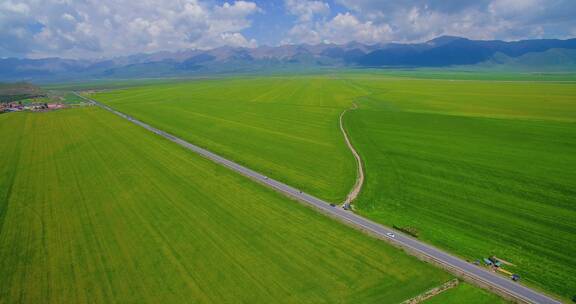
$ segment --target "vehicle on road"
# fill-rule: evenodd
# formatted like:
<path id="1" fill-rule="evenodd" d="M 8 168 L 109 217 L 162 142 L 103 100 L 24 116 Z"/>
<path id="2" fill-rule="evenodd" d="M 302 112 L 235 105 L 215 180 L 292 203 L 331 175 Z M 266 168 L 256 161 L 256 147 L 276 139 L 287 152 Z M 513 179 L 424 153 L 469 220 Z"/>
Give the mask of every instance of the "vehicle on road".
<path id="1" fill-rule="evenodd" d="M 393 238 L 395 237 L 395 234 L 393 233 L 387 232 L 389 233 L 386 233 L 387 236 Z"/>
<path id="2" fill-rule="evenodd" d="M 336 207 L 336 205 L 332 203 L 329 205 L 332 207 Z"/>

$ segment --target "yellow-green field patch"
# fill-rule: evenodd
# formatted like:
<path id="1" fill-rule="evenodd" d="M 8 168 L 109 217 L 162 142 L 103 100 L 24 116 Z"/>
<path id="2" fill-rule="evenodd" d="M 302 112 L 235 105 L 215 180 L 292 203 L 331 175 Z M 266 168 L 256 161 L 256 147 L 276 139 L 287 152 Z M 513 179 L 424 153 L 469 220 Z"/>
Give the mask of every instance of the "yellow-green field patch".
<path id="1" fill-rule="evenodd" d="M 13 113 L 0 115 L 1 158 L 0 195 L 0 302 L 5 303 L 272 303 L 397 303 L 450 279 L 450 275 L 407 255 L 402 251 L 336 222 L 253 182 L 98 108 L 84 108 L 45 113 Z"/>

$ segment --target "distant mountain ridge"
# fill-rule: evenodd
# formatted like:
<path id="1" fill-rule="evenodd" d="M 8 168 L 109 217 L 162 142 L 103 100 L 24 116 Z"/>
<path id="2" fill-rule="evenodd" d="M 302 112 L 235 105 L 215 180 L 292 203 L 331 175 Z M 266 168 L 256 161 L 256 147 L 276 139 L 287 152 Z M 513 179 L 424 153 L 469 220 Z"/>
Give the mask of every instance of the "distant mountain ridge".
<path id="1" fill-rule="evenodd" d="M 516 57 L 535 52 L 544 52 L 550 49 L 576 49 L 576 39 L 564 40 L 554 40 L 550 39 L 515 41 L 517 42 L 491 41 L 478 41 L 455 37 L 444 36 L 432 40 L 422 44 L 402 45 L 391 45 L 375 51 L 361 58 L 358 63 L 364 66 L 395 66 L 438 67 L 460 65 L 471 65 L 480 63 L 491 59 L 495 54 L 500 53 L 512 57 Z"/>
<path id="2" fill-rule="evenodd" d="M 505 65 L 528 68 L 535 62 L 539 68 L 545 67 L 548 61 L 556 69 L 574 69 L 576 52 L 561 50 L 576 50 L 576 39 L 561 40 L 553 39 L 526 40 L 509 42 L 494 40 L 472 40 L 460 37 L 442 36 L 423 43 L 405 44 L 393 43 L 369 45 L 354 42 L 343 45 L 329 44 L 310 45 L 306 44 L 271 47 L 243 48 L 222 47 L 209 50 L 187 50 L 172 52 L 165 51 L 149 54 L 139 54 L 100 60 L 79 60 L 56 58 L 34 59 L 20 59 L 14 58 L 0 59 L 0 80 L 9 81 L 27 80 L 36 81 L 101 78 L 126 78 L 204 75 L 218 73 L 232 73 L 293 70 L 314 68 L 371 67 L 375 68 L 390 67 L 445 67 L 478 65 L 483 67 Z M 556 55 L 562 57 L 561 62 L 569 62 L 569 65 L 557 64 Z"/>

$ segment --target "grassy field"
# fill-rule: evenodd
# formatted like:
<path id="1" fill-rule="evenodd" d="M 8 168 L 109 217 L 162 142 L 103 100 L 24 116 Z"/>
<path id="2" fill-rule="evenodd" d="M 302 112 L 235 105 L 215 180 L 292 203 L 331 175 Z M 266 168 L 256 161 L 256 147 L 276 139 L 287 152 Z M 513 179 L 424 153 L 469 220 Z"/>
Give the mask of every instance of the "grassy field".
<path id="1" fill-rule="evenodd" d="M 357 203 L 359 212 L 384 224 L 416 227 L 423 239 L 471 260 L 494 254 L 515 264 L 507 268 L 522 275 L 523 280 L 566 297 L 576 290 L 576 263 L 571 256 L 576 248 L 576 207 L 575 203 L 576 157 L 576 84 L 568 82 L 553 82 L 564 78 L 557 75 L 546 78 L 547 82 L 534 82 L 534 75 L 524 75 L 521 82 L 426 79 L 406 78 L 420 75 L 424 78 L 458 78 L 458 73 L 452 72 L 441 77 L 433 71 L 421 75 L 410 72 L 397 79 L 385 73 L 350 74 L 307 77 L 233 79 L 151 86 L 101 93 L 94 96 L 120 110 L 311 193 L 332 201 L 341 200 L 352 185 L 355 171 L 352 156 L 346 149 L 337 126 L 337 115 L 356 100 L 361 108 L 346 115 L 346 125 L 354 142 L 365 161 L 367 170 L 366 185 Z M 508 79 L 509 74 L 494 79 Z"/>
<path id="2" fill-rule="evenodd" d="M 44 113 L 16 113 L 0 115 L 0 171 L 0 303 L 231 303 L 303 303 L 307 302 L 396 303 L 449 280 L 450 275 L 407 255 L 402 251 L 345 226 L 175 145 L 98 108 L 81 108 Z"/>
<path id="3" fill-rule="evenodd" d="M 401 78 L 414 79 L 443 80 L 456 80 L 460 81 L 464 80 L 483 81 L 511 81 L 516 82 L 520 81 L 541 82 L 576 82 L 576 72 L 527 72 L 496 70 L 492 67 L 468 67 L 462 66 L 450 69 L 444 68 L 386 69 L 350 69 L 337 72 L 340 75 L 345 75 L 346 78 L 381 78 L 386 77 L 396 79 Z"/>
<path id="4" fill-rule="evenodd" d="M 355 163 L 343 140 L 338 125 L 338 115 L 351 104 L 351 99 L 362 93 L 343 81 L 325 77 L 318 78 L 300 77 L 296 78 L 263 78 L 243 80 L 238 79 L 206 81 L 167 85 L 159 85 L 100 93 L 93 96 L 117 109 L 160 128 L 280 180 L 331 201 L 342 201 L 354 182 Z"/>
<path id="5" fill-rule="evenodd" d="M 510 303 L 499 297 L 484 290 L 475 287 L 466 283 L 461 283 L 456 287 L 435 296 L 421 303 L 428 304 L 496 304 Z"/>
<path id="6" fill-rule="evenodd" d="M 358 84 L 374 92 L 359 103 L 361 108 L 347 115 L 346 124 L 353 141 L 365 161 L 368 182 L 357 203 L 360 213 L 388 225 L 410 226 L 419 230 L 422 239 L 470 259 L 476 259 L 495 255 L 516 265 L 505 267 L 522 275 L 524 281 L 566 297 L 571 297 L 576 288 L 576 215 L 576 86 L 572 84 L 435 81 L 412 80 L 402 81 L 363 80 Z"/>

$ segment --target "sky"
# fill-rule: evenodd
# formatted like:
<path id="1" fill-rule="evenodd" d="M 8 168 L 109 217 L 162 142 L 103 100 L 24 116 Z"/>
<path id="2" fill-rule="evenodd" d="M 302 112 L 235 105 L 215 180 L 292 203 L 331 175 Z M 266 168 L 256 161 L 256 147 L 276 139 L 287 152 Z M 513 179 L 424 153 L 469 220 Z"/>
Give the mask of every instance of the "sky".
<path id="1" fill-rule="evenodd" d="M 334 43 L 342 44 L 354 41 L 369 44 L 393 42 L 421 42 L 443 35 L 459 36 L 474 39 L 490 39 L 513 40 L 543 38 L 571 38 L 576 36 L 576 0 L 267 0 L 226 1 L 214 0 L 0 0 L 0 57 L 40 58 L 47 57 L 80 58 L 100 58 L 161 51 L 175 51 L 185 49 L 209 49 L 223 46 L 254 47 L 265 45 Z"/>

